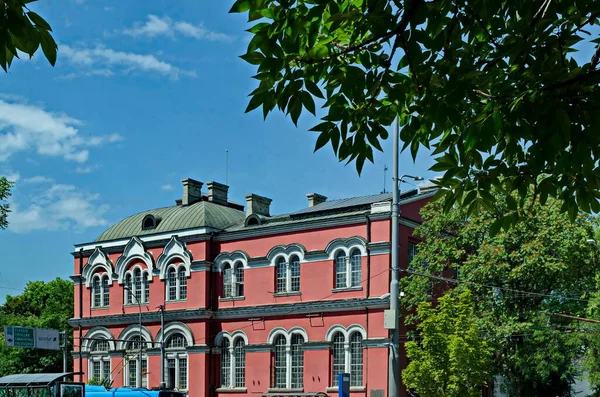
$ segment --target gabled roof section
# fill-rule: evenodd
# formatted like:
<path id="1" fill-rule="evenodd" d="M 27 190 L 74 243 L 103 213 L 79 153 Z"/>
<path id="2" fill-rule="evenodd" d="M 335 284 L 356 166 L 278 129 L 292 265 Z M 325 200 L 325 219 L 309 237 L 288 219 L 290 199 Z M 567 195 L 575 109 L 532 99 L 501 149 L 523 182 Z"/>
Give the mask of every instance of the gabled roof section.
<path id="1" fill-rule="evenodd" d="M 245 213 L 237 208 L 216 204 L 209 201 L 200 201 L 193 204 L 185 206 L 180 205 L 155 209 L 138 213 L 122 220 L 105 231 L 94 241 L 98 242 L 114 240 L 146 235 L 162 233 L 203 227 L 207 227 L 222 230 L 237 224 L 243 224 L 245 219 Z M 150 214 L 161 221 L 153 229 L 143 229 L 143 219 Z"/>

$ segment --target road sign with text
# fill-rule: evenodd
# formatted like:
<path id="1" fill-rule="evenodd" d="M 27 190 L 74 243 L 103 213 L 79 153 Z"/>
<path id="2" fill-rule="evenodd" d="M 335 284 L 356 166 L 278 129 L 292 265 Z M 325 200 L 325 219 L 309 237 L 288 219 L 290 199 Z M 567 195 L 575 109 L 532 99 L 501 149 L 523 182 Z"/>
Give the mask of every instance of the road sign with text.
<path id="1" fill-rule="evenodd" d="M 5 326 L 4 329 L 5 341 L 5 345 L 10 347 L 33 348 L 52 350 L 60 350 L 59 331 L 50 329 L 39 329 L 27 327 L 11 326 Z"/>

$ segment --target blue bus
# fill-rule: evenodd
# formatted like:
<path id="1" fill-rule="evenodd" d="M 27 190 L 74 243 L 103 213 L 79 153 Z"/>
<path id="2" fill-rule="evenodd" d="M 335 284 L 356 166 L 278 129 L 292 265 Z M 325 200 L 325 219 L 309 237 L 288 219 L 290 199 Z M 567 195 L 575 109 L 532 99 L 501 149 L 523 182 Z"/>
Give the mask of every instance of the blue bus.
<path id="1" fill-rule="evenodd" d="M 104 386 L 85 385 L 85 394 L 89 397 L 186 397 L 185 393 L 169 390 L 151 390 L 144 388 L 127 388 L 123 387 L 106 389 Z"/>

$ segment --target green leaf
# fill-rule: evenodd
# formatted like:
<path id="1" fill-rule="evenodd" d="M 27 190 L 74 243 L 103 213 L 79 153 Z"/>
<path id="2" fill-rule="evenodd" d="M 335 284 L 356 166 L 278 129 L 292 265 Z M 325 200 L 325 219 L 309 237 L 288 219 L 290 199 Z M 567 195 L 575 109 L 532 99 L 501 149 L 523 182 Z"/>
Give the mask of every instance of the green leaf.
<path id="1" fill-rule="evenodd" d="M 310 112 L 314 115 L 316 115 L 315 103 L 311 95 L 306 91 L 300 91 L 300 93 L 299 93 L 303 106 Z"/>
<path id="2" fill-rule="evenodd" d="M 491 225 L 489 230 L 489 234 L 491 237 L 495 237 L 497 235 L 501 228 L 503 224 L 504 220 L 504 218 L 498 218 L 500 219 L 496 219 Z"/>
<path id="3" fill-rule="evenodd" d="M 41 46 L 44 54 L 51 65 L 54 66 L 56 62 L 57 52 L 58 47 L 56 43 L 52 37 L 48 32 L 44 30 L 39 30 L 40 36 Z"/>
<path id="4" fill-rule="evenodd" d="M 245 111 L 245 113 L 247 113 L 257 108 L 263 104 L 264 102 L 264 95 L 262 94 L 257 94 L 252 97 Z"/>
<path id="5" fill-rule="evenodd" d="M 292 96 L 288 107 L 288 112 L 290 115 L 295 126 L 296 124 L 297 127 L 297 123 L 302 111 L 302 101 L 299 94 L 298 93 Z"/>
<path id="6" fill-rule="evenodd" d="M 35 25 L 44 29 L 48 31 L 52 31 L 52 29 L 50 25 L 40 16 L 36 13 L 32 11 L 28 11 L 30 12 L 27 12 L 27 15 L 32 21 Z"/>
<path id="7" fill-rule="evenodd" d="M 330 140 L 330 135 L 328 131 L 326 131 L 321 133 L 317 139 L 314 150 L 314 152 L 318 151 L 321 148 L 327 144 Z"/>
<path id="8" fill-rule="evenodd" d="M 257 51 L 254 51 L 240 56 L 240 58 L 251 64 L 256 65 L 260 65 L 266 57 L 261 53 Z"/>
<path id="9" fill-rule="evenodd" d="M 233 5 L 229 11 L 229 13 L 237 13 L 246 12 L 246 11 L 250 10 L 252 2 L 251 0 L 237 0 Z"/>
<path id="10" fill-rule="evenodd" d="M 306 88 L 310 93 L 316 97 L 323 99 L 324 99 L 324 97 L 319 87 L 312 80 L 306 79 L 305 78 L 304 83 Z"/>

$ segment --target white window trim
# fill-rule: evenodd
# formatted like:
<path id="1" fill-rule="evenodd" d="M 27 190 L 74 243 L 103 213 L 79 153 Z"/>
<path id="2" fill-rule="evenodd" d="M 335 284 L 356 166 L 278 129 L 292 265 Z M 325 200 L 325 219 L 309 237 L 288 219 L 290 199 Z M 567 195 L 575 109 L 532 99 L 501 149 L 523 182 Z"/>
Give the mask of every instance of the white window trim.
<path id="1" fill-rule="evenodd" d="M 344 338 L 344 372 L 349 373 L 351 372 L 351 356 L 350 345 L 351 337 L 356 333 L 360 334 L 363 341 L 367 339 L 367 334 L 363 327 L 355 324 L 348 327 L 347 328 L 340 325 L 332 326 L 328 331 L 325 338 L 328 343 L 332 344 L 330 349 L 333 349 L 333 339 L 336 334 L 341 333 Z M 363 373 L 364 371 L 364 354 L 363 356 Z M 332 365 L 330 365 L 330 370 L 332 370 Z M 362 387 L 360 386 L 350 386 L 353 387 Z M 364 375 L 363 377 L 363 385 L 364 383 Z M 364 346 L 363 351 L 364 353 Z"/>
<path id="2" fill-rule="evenodd" d="M 93 378 L 94 374 L 93 366 L 94 362 L 101 362 L 100 369 L 100 378 L 95 380 L 101 380 L 105 379 L 110 378 L 111 374 L 111 367 L 112 365 L 110 357 L 107 352 L 92 352 L 88 360 L 88 378 Z M 108 363 L 108 368 L 105 367 L 104 363 Z"/>
<path id="3" fill-rule="evenodd" d="M 224 295 L 225 287 L 225 281 L 224 277 L 226 268 L 230 268 L 232 271 L 231 296 L 223 296 L 221 298 L 225 299 L 232 298 L 245 297 L 245 288 L 244 290 L 244 294 L 239 295 L 237 291 L 238 279 L 237 281 L 236 269 L 240 267 L 242 268 L 242 272 L 244 272 L 246 267 L 244 263 L 240 260 L 233 261 L 235 262 L 229 261 L 223 261 L 221 267 L 223 294 Z M 242 285 L 244 282 L 242 280 Z"/>
<path id="4" fill-rule="evenodd" d="M 186 348 L 173 348 L 173 350 L 165 352 L 165 361 L 164 366 L 168 369 L 167 364 L 169 359 L 175 359 L 175 380 L 174 385 L 177 390 L 189 390 L 189 355 L 181 350 Z M 186 359 L 185 378 L 186 376 L 186 388 L 182 389 L 180 387 L 180 379 L 179 374 L 181 363 L 181 359 Z"/>
<path id="5" fill-rule="evenodd" d="M 272 262 L 275 269 L 275 293 L 278 294 L 295 293 L 299 293 L 301 289 L 301 284 L 297 291 L 292 290 L 292 282 L 291 261 L 291 257 L 297 257 L 300 267 L 303 261 L 303 257 L 298 253 L 294 252 L 289 254 L 282 254 L 275 256 Z M 277 266 L 282 258 L 286 269 L 285 272 L 286 285 L 285 290 L 281 291 L 277 291 Z"/>
<path id="6" fill-rule="evenodd" d="M 286 346 L 286 389 L 292 389 L 292 363 L 291 344 L 292 336 L 295 334 L 302 336 L 304 345 L 308 342 L 308 336 L 305 330 L 301 328 L 297 327 L 287 331 L 281 328 L 272 330 L 268 338 L 268 343 L 274 347 L 274 343 L 277 336 L 282 335 L 285 337 L 286 343 L 285 348 Z M 304 376 L 302 376 L 303 382 L 302 388 L 304 385 Z M 304 350 L 302 350 L 302 354 L 304 355 Z M 274 365 L 273 363 L 270 365 Z"/>
<path id="7" fill-rule="evenodd" d="M 235 368 L 236 370 L 235 361 L 235 353 L 234 355 L 235 341 L 239 338 L 243 339 L 244 345 L 244 355 L 246 352 L 246 348 L 248 345 L 248 338 L 242 331 L 237 331 L 232 334 L 224 332 L 220 333 L 217 337 L 215 341 L 220 349 L 217 351 L 221 352 L 223 348 L 222 343 L 223 339 L 229 340 L 229 346 L 228 348 L 230 356 L 229 377 L 228 384 L 227 386 L 219 385 L 219 389 L 229 389 L 246 388 L 246 380 L 244 377 L 244 386 L 235 387 Z M 220 367 L 218 372 L 222 372 L 222 367 Z M 220 378 L 220 384 L 222 381 Z"/>
<path id="8" fill-rule="evenodd" d="M 169 302 L 183 301 L 187 300 L 187 291 L 185 298 L 181 298 L 181 281 L 179 277 L 180 269 L 183 268 L 187 279 L 188 277 L 187 268 L 184 263 L 175 263 L 168 266 L 166 272 L 166 301 Z M 175 281 L 176 299 L 170 299 L 170 293 L 171 283 L 169 277 L 170 270 L 174 268 L 175 276 Z"/>
<path id="9" fill-rule="evenodd" d="M 363 261 L 362 259 L 364 255 L 359 245 L 347 248 L 339 248 L 335 250 L 333 255 L 334 265 L 334 273 L 335 273 L 334 280 L 334 288 L 339 289 L 352 288 L 356 288 L 361 287 L 362 281 L 362 271 Z M 361 279 L 358 285 L 352 285 L 352 271 L 351 254 L 355 252 L 356 251 L 360 252 L 361 264 Z M 335 268 L 337 265 L 337 258 L 341 251 L 344 255 L 345 261 L 345 266 L 346 280 L 345 287 L 341 287 L 337 286 L 336 281 L 337 271 Z"/>
<path id="10" fill-rule="evenodd" d="M 107 286 L 108 292 L 109 293 L 111 281 L 107 273 L 100 274 L 95 274 L 92 278 L 91 289 L 92 293 L 92 297 L 91 308 L 100 308 L 107 307 L 110 305 L 105 302 L 105 290 L 103 282 L 104 278 L 108 280 Z M 95 305 L 95 296 L 96 292 L 100 294 L 100 305 Z M 94 283 L 97 278 L 99 285 L 99 290 L 95 292 Z M 110 302 L 110 297 L 109 300 Z"/>
<path id="11" fill-rule="evenodd" d="M 125 358 L 127 362 L 123 371 L 124 375 L 124 385 L 128 385 L 129 375 L 129 363 L 132 361 L 136 362 L 136 373 L 137 371 L 137 365 L 142 365 L 139 361 L 139 354 L 130 352 L 125 354 Z M 144 387 L 143 384 L 144 377 L 146 382 L 146 388 L 149 384 L 149 362 L 147 354 L 142 354 L 142 360 L 146 360 L 147 366 L 147 370 L 145 378 L 142 372 L 142 387 Z M 137 372 L 135 375 L 136 381 L 135 383 L 137 384 Z M 136 387 L 135 385 L 130 387 Z M 143 372 L 143 367 L 142 370 Z"/>
<path id="12" fill-rule="evenodd" d="M 125 272 L 123 285 L 127 284 L 126 283 L 127 277 L 130 274 L 132 282 L 130 287 L 129 285 L 129 291 L 127 288 L 123 288 L 124 292 L 124 299 L 125 305 L 137 305 L 136 293 L 137 291 L 136 286 L 136 282 L 134 274 L 136 269 L 140 269 L 141 285 L 141 298 L 139 304 L 148 304 L 150 299 L 146 300 L 146 288 L 149 289 L 149 285 L 146 287 L 146 281 L 149 283 L 152 279 L 151 271 L 149 269 L 145 269 L 141 266 L 137 265 Z M 131 303 L 129 303 L 129 298 L 130 294 L 132 296 Z"/>

